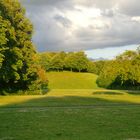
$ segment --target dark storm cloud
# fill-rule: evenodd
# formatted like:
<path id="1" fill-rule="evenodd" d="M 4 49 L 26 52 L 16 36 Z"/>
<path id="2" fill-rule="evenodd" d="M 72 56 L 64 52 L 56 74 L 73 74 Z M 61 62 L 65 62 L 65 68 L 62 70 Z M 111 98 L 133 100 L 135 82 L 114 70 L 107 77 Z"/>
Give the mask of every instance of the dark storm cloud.
<path id="1" fill-rule="evenodd" d="M 62 50 L 67 51 L 74 51 L 92 49 L 123 46 L 127 45 L 138 44 L 140 39 L 140 10 L 139 0 L 103 0 L 44 0 L 20 0 L 27 10 L 27 15 L 33 23 L 35 28 L 35 32 L 33 40 L 39 50 L 42 51 L 46 50 L 51 51 L 58 51 Z M 95 16 L 93 10 L 97 11 L 97 17 L 95 11 Z"/>

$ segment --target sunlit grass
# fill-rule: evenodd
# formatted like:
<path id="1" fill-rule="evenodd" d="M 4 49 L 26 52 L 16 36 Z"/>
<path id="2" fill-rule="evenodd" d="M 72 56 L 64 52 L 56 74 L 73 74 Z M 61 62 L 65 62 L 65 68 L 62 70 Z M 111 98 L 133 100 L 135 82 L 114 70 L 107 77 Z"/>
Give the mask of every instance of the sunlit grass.
<path id="1" fill-rule="evenodd" d="M 0 96 L 0 106 L 8 105 L 11 104 L 15 104 L 22 103 L 35 99 L 45 98 L 46 102 L 47 100 L 47 98 L 54 98 L 71 97 L 75 97 L 92 98 L 90 99 L 95 98 L 103 99 L 105 100 L 117 102 L 117 101 L 124 102 L 136 103 L 140 103 L 140 92 L 136 92 L 138 93 L 136 94 L 132 92 L 131 94 L 126 91 L 109 90 L 101 89 L 96 90 L 86 89 L 56 89 L 52 90 L 45 95 L 38 95 L 30 96 L 32 95 L 18 96 Z M 79 105 L 80 101 L 80 99 L 78 103 Z"/>
<path id="2" fill-rule="evenodd" d="M 89 73 L 85 73 L 71 72 L 48 72 L 47 75 L 49 82 L 49 88 L 52 89 L 99 89 L 99 88 L 96 83 L 97 75 Z"/>
<path id="3" fill-rule="evenodd" d="M 35 96 L 27 95 L 29 96 L 25 95 L 27 96 L 0 96 L 0 106 L 8 105 L 11 104 L 15 104 L 25 102 L 33 99 L 37 99 L 42 97 L 44 96 L 38 95 L 33 95 Z"/>

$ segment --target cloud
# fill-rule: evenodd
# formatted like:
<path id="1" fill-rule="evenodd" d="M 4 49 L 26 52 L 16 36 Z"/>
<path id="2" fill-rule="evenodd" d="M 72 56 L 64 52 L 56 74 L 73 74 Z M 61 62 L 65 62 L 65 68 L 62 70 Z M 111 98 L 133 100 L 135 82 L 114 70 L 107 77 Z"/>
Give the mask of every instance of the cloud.
<path id="1" fill-rule="evenodd" d="M 139 11 L 140 7 L 139 0 L 124 0 L 122 1 L 118 4 L 120 12 L 122 12 L 122 13 L 127 15 L 130 16 L 140 16 L 140 9 Z"/>
<path id="2" fill-rule="evenodd" d="M 59 22 L 61 26 L 62 24 L 63 27 L 67 27 L 71 26 L 72 22 L 68 19 L 67 18 L 60 15 L 55 15 L 54 18 L 58 24 Z"/>
<path id="3" fill-rule="evenodd" d="M 58 0 L 20 0 L 27 10 L 27 15 L 33 23 L 35 28 L 35 32 L 33 40 L 37 47 L 39 51 L 72 51 L 96 49 L 111 47 L 125 46 L 129 45 L 138 44 L 140 39 L 140 10 L 139 0 L 109 0 L 105 1 L 101 0 Z"/>

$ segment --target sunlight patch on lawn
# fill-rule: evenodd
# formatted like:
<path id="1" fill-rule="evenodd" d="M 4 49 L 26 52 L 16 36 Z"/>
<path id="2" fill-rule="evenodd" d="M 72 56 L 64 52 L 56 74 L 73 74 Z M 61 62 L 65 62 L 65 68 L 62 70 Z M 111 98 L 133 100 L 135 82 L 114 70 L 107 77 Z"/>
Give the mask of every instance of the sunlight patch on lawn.
<path id="1" fill-rule="evenodd" d="M 57 90 L 52 90 L 45 95 L 34 95 L 16 96 L 0 96 L 0 106 L 4 106 L 12 104 L 13 105 L 15 105 L 21 103 L 28 102 L 28 101 L 42 98 L 44 98 L 47 102 L 48 98 L 55 98 L 72 97 L 81 97 L 87 99 L 85 98 L 89 98 L 93 99 L 96 98 L 105 100 L 109 101 L 118 102 L 124 102 L 140 104 L 140 94 L 135 94 L 135 92 L 130 94 L 130 93 L 125 91 L 111 90 L 102 90 L 82 89 L 55 89 Z M 55 100 L 54 101 L 55 103 Z M 80 103 L 80 100 L 79 101 Z M 93 102 L 94 104 L 94 101 Z"/>

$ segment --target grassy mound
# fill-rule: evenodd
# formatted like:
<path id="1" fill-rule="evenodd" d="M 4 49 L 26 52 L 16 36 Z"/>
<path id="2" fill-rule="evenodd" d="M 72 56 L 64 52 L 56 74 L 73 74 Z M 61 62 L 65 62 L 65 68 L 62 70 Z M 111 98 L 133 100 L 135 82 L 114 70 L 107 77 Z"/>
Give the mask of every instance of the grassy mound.
<path id="1" fill-rule="evenodd" d="M 99 88 L 96 83 L 97 75 L 89 73 L 83 73 L 67 72 L 49 72 L 48 74 L 47 72 L 47 76 L 49 81 L 49 88 L 52 89 L 97 89 Z"/>

